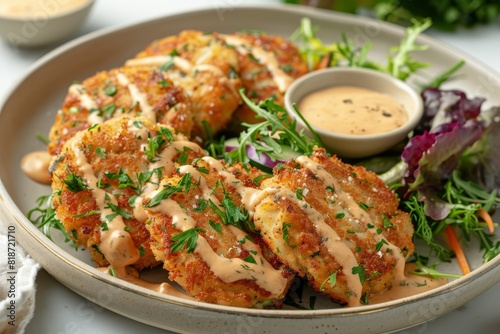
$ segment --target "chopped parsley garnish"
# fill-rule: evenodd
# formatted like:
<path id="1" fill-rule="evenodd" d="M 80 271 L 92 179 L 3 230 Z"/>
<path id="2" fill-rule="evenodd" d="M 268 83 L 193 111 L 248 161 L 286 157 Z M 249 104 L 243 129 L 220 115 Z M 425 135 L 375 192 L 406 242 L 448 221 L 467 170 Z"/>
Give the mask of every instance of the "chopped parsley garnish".
<path id="1" fill-rule="evenodd" d="M 197 200 L 196 205 L 197 206 L 193 208 L 194 213 L 195 212 L 203 212 L 206 208 L 208 204 L 208 201 L 206 199 L 202 198 L 201 198 Z"/>
<path id="2" fill-rule="evenodd" d="M 95 149 L 95 153 L 100 157 L 103 159 L 106 159 L 106 153 L 105 155 L 106 149 L 104 148 L 98 147 Z"/>
<path id="3" fill-rule="evenodd" d="M 366 211 L 367 209 L 368 211 L 368 209 L 373 207 L 373 205 L 369 205 L 362 202 L 360 202 L 359 205 L 362 209 Z"/>
<path id="4" fill-rule="evenodd" d="M 130 219 L 134 217 L 128 213 L 124 210 L 116 205 L 110 202 L 107 203 L 107 208 L 109 208 L 115 213 L 123 217 L 123 218 Z M 112 220 L 111 218 L 110 222 Z"/>
<path id="5" fill-rule="evenodd" d="M 357 274 L 362 285 L 364 284 L 365 280 L 365 271 L 363 267 L 364 266 L 357 266 L 352 268 L 352 274 Z"/>
<path id="6" fill-rule="evenodd" d="M 244 261 L 249 263 L 256 264 L 256 260 L 255 259 L 252 255 L 249 255 L 243 259 Z"/>
<path id="7" fill-rule="evenodd" d="M 64 184 L 66 184 L 68 190 L 72 192 L 78 192 L 89 189 L 87 185 L 86 185 L 81 177 L 73 173 L 69 172 L 67 177 L 65 178 L 67 179 L 62 180 Z"/>
<path id="8" fill-rule="evenodd" d="M 184 146 L 183 149 L 178 158 L 177 161 L 180 165 L 185 165 L 187 162 L 189 158 L 188 152 L 192 151 L 192 149 L 188 147 Z"/>
<path id="9" fill-rule="evenodd" d="M 295 194 L 296 192 L 296 197 L 298 200 L 302 200 L 303 198 L 303 190 L 301 188 L 297 188 Z"/>
<path id="10" fill-rule="evenodd" d="M 173 186 L 173 185 L 168 184 L 161 190 L 144 206 L 148 208 L 154 207 L 160 204 L 161 201 L 167 199 L 174 194 L 178 192 L 183 192 L 187 193 L 191 186 L 191 177 L 190 173 L 185 173 L 179 181 L 177 185 Z"/>
<path id="11" fill-rule="evenodd" d="M 330 275 L 328 277 L 320 286 L 320 291 L 323 291 L 324 287 L 324 285 L 328 282 L 332 288 L 333 287 L 334 287 L 336 283 L 337 276 L 337 272 L 339 271 L 335 271 Z"/>
<path id="12" fill-rule="evenodd" d="M 164 88 L 166 88 L 170 86 L 169 82 L 165 80 L 161 80 L 157 82 L 158 85 Z"/>
<path id="13" fill-rule="evenodd" d="M 106 177 L 112 180 L 117 180 L 119 181 L 118 188 L 121 189 L 129 187 L 130 188 L 136 190 L 138 189 L 136 185 L 130 176 L 124 172 L 122 168 L 121 167 L 118 173 L 106 172 L 104 173 Z"/>
<path id="14" fill-rule="evenodd" d="M 222 232 L 222 225 L 219 223 L 214 222 L 213 220 L 209 220 L 209 225 L 219 234 L 223 233 Z"/>
<path id="15" fill-rule="evenodd" d="M 87 212 L 81 214 L 73 215 L 73 218 L 83 218 L 93 215 L 101 213 L 98 211 L 100 210 L 91 210 Z"/>
<path id="16" fill-rule="evenodd" d="M 114 103 L 109 103 L 111 104 L 106 105 L 101 108 L 101 111 L 100 116 L 101 116 L 107 119 L 112 117 L 116 110 L 116 107 Z"/>
<path id="17" fill-rule="evenodd" d="M 148 161 L 152 162 L 156 162 L 156 154 L 165 143 L 170 144 L 173 140 L 173 136 L 172 132 L 168 129 L 163 127 L 155 133 L 158 135 L 152 138 L 148 138 L 148 146 L 145 152 L 147 157 Z"/>
<path id="18" fill-rule="evenodd" d="M 383 222 L 383 227 L 386 228 L 394 227 L 395 226 L 388 218 L 385 214 L 382 214 Z"/>
<path id="19" fill-rule="evenodd" d="M 140 256 L 142 256 L 146 254 L 146 252 L 143 246 L 141 244 L 139 248 Z"/>
<path id="20" fill-rule="evenodd" d="M 290 222 L 283 222 L 282 225 L 283 238 L 289 247 L 293 248 L 292 249 L 296 247 L 296 245 L 294 245 L 290 244 L 289 239 L 289 229 L 292 225 L 292 223 Z"/>
<path id="21" fill-rule="evenodd" d="M 170 57 L 167 61 L 160 66 L 160 70 L 165 72 L 171 69 L 174 65 L 174 57 Z"/>
<path id="22" fill-rule="evenodd" d="M 383 246 L 384 245 L 388 245 L 388 243 L 385 239 L 381 239 L 378 243 L 377 241 L 376 248 L 376 250 L 379 251 Z"/>
<path id="23" fill-rule="evenodd" d="M 217 205 L 211 200 L 208 202 L 210 206 L 218 215 L 222 221 L 226 225 L 233 225 L 243 230 L 246 230 L 247 223 L 248 217 L 249 219 L 248 213 L 244 209 L 237 206 L 235 204 L 229 196 L 227 192 L 225 192 L 222 202 L 219 206 Z"/>
<path id="24" fill-rule="evenodd" d="M 111 97 L 115 95 L 116 95 L 116 94 L 118 90 L 116 85 L 111 85 L 113 86 L 110 86 L 105 89 L 105 93 L 106 95 Z"/>
<path id="25" fill-rule="evenodd" d="M 184 231 L 179 234 L 172 237 L 171 240 L 173 242 L 171 245 L 171 251 L 174 252 L 182 250 L 185 246 L 187 253 L 193 253 L 196 248 L 199 231 L 200 232 L 204 233 L 205 231 L 199 228 L 191 228 Z"/>

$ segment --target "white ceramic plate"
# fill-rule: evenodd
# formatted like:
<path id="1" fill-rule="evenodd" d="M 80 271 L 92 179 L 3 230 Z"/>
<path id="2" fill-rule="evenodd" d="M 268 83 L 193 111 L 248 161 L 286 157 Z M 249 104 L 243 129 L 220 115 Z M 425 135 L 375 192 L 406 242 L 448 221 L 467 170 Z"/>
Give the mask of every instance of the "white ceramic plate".
<path id="1" fill-rule="evenodd" d="M 37 184 L 27 178 L 19 168 L 20 159 L 27 153 L 45 148 L 35 138 L 36 133 L 47 133 L 70 84 L 75 80 L 81 80 L 101 70 L 119 66 L 153 40 L 187 29 L 198 29 L 206 31 L 232 32 L 242 29 L 259 29 L 274 34 L 288 36 L 298 27 L 302 17 L 307 16 L 320 27 L 319 36 L 326 41 L 338 40 L 342 31 L 357 43 L 373 42 L 372 56 L 384 61 L 389 47 L 398 44 L 403 34 L 402 28 L 364 18 L 320 11 L 302 7 L 262 6 L 202 10 L 170 16 L 131 26 L 94 33 L 63 46 L 40 60 L 18 84 L 2 106 L 0 117 L 0 156 L 2 160 L 0 167 L 0 198 L 17 226 L 16 236 L 21 245 L 55 278 L 79 294 L 104 307 L 131 318 L 154 326 L 180 332 L 218 333 L 263 332 L 316 333 L 333 332 L 368 333 L 387 332 L 414 326 L 442 315 L 464 304 L 500 280 L 500 257 L 482 266 L 477 245 L 470 245 L 466 252 L 474 272 L 437 289 L 412 297 L 381 304 L 350 308 L 339 308 L 332 304 L 322 304 L 323 308 L 311 311 L 297 310 L 260 310 L 235 308 L 188 301 L 152 292 L 104 274 L 94 268 L 86 251 L 76 251 L 59 238 L 52 242 L 27 220 L 25 215 L 34 205 L 37 197 L 50 191 L 48 187 Z M 491 93 L 500 88 L 500 76 L 468 56 L 424 36 L 419 41 L 430 46 L 429 50 L 420 54 L 417 59 L 432 63 L 433 67 L 419 78 L 422 80 L 446 69 L 461 59 L 466 59 L 467 65 L 460 71 L 461 77 L 450 86 L 466 90 L 471 96 L 478 95 L 488 97 L 488 104 L 500 104 L 500 96 Z M 452 264 L 442 269 L 458 272 L 457 267 Z"/>

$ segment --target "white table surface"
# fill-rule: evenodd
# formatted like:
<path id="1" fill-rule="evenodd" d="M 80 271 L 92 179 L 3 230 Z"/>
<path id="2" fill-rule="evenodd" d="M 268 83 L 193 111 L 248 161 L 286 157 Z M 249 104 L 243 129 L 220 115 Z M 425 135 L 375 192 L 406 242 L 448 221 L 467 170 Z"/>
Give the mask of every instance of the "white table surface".
<path id="1" fill-rule="evenodd" d="M 37 279 L 37 293 L 35 314 L 25 333 L 123 333 L 165 333 L 165 331 L 128 319 L 98 306 L 77 295 L 58 282 L 42 269 Z M 108 0 L 97 0 L 87 21 L 75 35 L 77 36 L 106 27 L 137 22 L 177 12 L 204 7 L 229 10 L 233 6 L 242 4 L 280 2 L 276 0 L 243 1 L 239 0 L 188 0 L 181 1 L 167 0 L 116 1 Z M 441 333 L 500 333 L 500 283 L 467 304 L 444 316 L 424 324 L 399 332 L 402 333 L 424 333 L 428 334 Z M 500 73 L 500 20 L 491 25 L 453 33 L 431 31 L 427 34 L 467 52 Z M 25 74 L 32 63 L 54 47 L 34 50 L 21 50 L 0 42 L 0 101 L 6 97 L 16 82 Z"/>

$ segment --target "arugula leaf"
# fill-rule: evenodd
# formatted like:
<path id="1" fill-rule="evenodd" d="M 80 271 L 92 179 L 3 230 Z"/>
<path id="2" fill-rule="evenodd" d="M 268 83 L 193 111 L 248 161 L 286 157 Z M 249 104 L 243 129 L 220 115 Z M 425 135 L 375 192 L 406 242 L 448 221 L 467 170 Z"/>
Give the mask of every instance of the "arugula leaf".
<path id="1" fill-rule="evenodd" d="M 254 124 L 242 123 L 247 129 L 241 133 L 238 140 L 239 144 L 239 148 L 227 153 L 226 154 L 226 160 L 231 163 L 236 161 L 243 162 L 247 162 L 248 158 L 246 149 L 247 145 L 251 145 L 255 149 L 258 154 L 265 153 L 274 160 L 279 159 L 285 147 L 300 154 L 308 155 L 311 154 L 316 146 L 323 146 L 318 135 L 313 131 L 314 138 L 313 140 L 297 129 L 297 122 L 289 117 L 286 109 L 269 99 L 257 105 L 247 97 L 246 97 L 242 88 L 240 94 L 243 100 L 256 114 L 256 118 L 264 119 L 262 122 Z"/>

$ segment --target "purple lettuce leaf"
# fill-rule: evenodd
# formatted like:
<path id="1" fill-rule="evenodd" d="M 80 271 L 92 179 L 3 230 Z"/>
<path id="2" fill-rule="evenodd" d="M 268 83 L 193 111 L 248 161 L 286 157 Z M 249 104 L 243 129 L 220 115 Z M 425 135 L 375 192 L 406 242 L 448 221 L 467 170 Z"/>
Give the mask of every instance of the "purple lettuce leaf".
<path id="1" fill-rule="evenodd" d="M 456 122 L 442 126 L 440 133 L 430 133 L 426 132 L 422 135 L 413 137 L 406 146 L 402 154 L 402 159 L 407 165 L 404 183 L 410 186 L 410 189 L 432 188 L 439 190 L 452 173 L 458 166 L 462 155 L 464 151 L 481 138 L 483 132 L 481 124 L 477 121 L 471 120 L 462 125 Z"/>
<path id="2" fill-rule="evenodd" d="M 460 162 L 459 170 L 465 175 L 467 175 L 469 180 L 474 182 L 482 187 L 489 192 L 496 190 L 500 195 L 500 107 L 493 107 L 484 112 L 482 115 L 486 123 L 484 133 L 480 140 L 475 143 L 466 153 Z"/>
<path id="3" fill-rule="evenodd" d="M 422 91 L 421 95 L 424 105 L 424 114 L 420 122 L 415 131 L 416 134 L 420 134 L 426 131 L 434 130 L 438 125 L 454 122 L 464 123 L 468 120 L 477 118 L 481 111 L 481 107 L 485 99 L 477 97 L 470 99 L 467 98 L 464 92 L 457 90 L 442 90 L 435 88 L 427 88 Z"/>
<path id="4" fill-rule="evenodd" d="M 411 138 L 405 148 L 401 156 L 407 167 L 403 181 L 408 187 L 409 191 L 417 191 L 424 202 L 424 207 L 427 215 L 436 220 L 443 219 L 448 215 L 450 208 L 437 196 L 444 188 L 445 183 L 457 168 L 464 152 L 480 139 L 483 134 L 483 125 L 478 119 L 484 99 L 476 98 L 469 100 L 463 92 L 457 91 L 443 91 L 436 89 L 427 89 L 422 93 L 425 109 L 425 116 L 419 129 L 424 132 Z"/>

